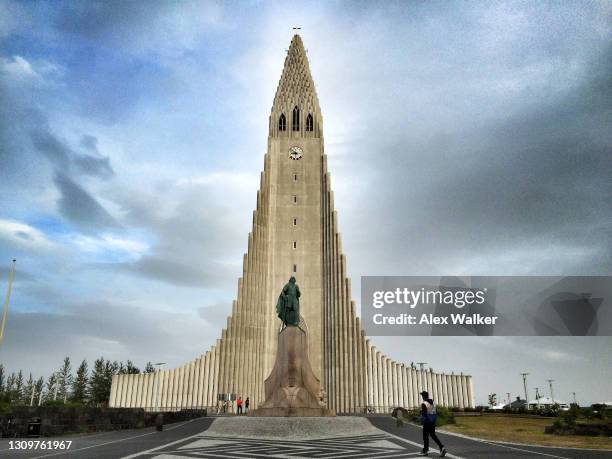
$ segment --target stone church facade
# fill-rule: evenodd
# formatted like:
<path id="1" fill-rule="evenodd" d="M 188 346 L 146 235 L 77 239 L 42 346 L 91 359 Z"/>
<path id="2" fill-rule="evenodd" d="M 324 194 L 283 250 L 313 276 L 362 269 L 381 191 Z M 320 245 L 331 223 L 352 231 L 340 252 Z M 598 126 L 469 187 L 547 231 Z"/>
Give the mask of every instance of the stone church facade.
<path id="1" fill-rule="evenodd" d="M 395 406 L 414 407 L 420 404 L 420 392 L 427 389 L 439 405 L 462 408 L 474 406 L 472 376 L 420 370 L 392 360 L 376 349 L 364 333 L 351 296 L 351 284 L 346 275 L 346 259 L 343 253 L 323 140 L 323 122 L 318 99 L 301 37 L 295 34 L 289 48 L 269 119 L 268 149 L 264 159 L 252 228 L 248 240 L 248 250 L 243 259 L 243 274 L 238 283 L 238 292 L 226 327 L 210 350 L 180 367 L 147 374 L 113 376 L 109 406 L 175 409 L 216 406 L 218 393 L 234 393 L 250 398 L 252 409 L 264 401 L 264 382 L 274 363 L 280 322 L 275 313 L 275 305 L 280 291 L 291 275 L 295 276 L 302 292 L 300 311 L 307 326 L 309 358 L 313 369 L 326 391 L 328 406 L 340 413 L 364 412 L 367 406 L 381 412 Z"/>

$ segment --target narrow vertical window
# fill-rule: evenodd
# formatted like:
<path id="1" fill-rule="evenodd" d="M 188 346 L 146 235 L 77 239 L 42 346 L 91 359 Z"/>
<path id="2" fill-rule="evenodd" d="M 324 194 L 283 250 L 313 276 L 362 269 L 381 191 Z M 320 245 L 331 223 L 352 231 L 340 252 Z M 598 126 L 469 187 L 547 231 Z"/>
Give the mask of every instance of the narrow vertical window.
<path id="1" fill-rule="evenodd" d="M 306 131 L 312 132 L 313 130 L 313 118 L 311 114 L 308 114 L 306 121 Z"/>
<path id="2" fill-rule="evenodd" d="M 286 129 L 286 119 L 284 114 L 281 114 L 279 118 L 279 120 L 278 127 L 279 131 L 285 131 Z"/>
<path id="3" fill-rule="evenodd" d="M 297 271 L 297 266 L 295 263 L 293 266 L 293 272 L 296 273 Z"/>
<path id="4" fill-rule="evenodd" d="M 292 130 L 295 131 L 299 131 L 300 129 L 300 113 L 299 109 L 296 105 L 293 110 L 292 119 Z"/>
<path id="5" fill-rule="evenodd" d="M 294 174 L 294 181 L 297 181 L 298 177 L 297 174 Z"/>
<path id="6" fill-rule="evenodd" d="M 293 248 L 296 249 L 297 247 L 297 241 L 293 241 Z"/>
<path id="7" fill-rule="evenodd" d="M 295 194 L 293 197 L 293 202 L 296 203 L 297 203 L 297 197 Z"/>
<path id="8" fill-rule="evenodd" d="M 296 226 L 297 226 L 297 218 L 294 218 L 293 221 L 293 225 Z"/>

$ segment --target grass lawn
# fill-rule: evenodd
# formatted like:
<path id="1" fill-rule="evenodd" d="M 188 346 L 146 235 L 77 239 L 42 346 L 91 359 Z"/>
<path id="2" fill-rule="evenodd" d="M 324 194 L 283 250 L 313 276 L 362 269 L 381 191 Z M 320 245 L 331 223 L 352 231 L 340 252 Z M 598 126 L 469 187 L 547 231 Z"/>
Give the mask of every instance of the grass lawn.
<path id="1" fill-rule="evenodd" d="M 562 436 L 543 433 L 545 426 L 552 425 L 554 418 L 523 418 L 512 416 L 475 416 L 465 417 L 457 416 L 455 425 L 445 425 L 438 429 L 489 440 L 502 441 L 550 446 L 612 449 L 612 438 L 600 436 L 596 437 L 580 436 Z"/>

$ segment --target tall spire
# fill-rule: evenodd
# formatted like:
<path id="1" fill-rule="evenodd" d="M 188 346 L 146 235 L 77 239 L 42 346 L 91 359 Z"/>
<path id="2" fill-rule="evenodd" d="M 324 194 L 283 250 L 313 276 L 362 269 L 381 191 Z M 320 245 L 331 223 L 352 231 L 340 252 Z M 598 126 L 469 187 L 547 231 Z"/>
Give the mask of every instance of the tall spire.
<path id="1" fill-rule="evenodd" d="M 293 36 L 286 58 L 282 74 L 277 89 L 273 104 L 271 115 L 271 120 L 277 120 L 280 115 L 284 113 L 287 118 L 296 105 L 302 113 L 312 113 L 314 117 L 321 120 L 319 103 L 304 46 L 301 37 L 297 34 Z"/>

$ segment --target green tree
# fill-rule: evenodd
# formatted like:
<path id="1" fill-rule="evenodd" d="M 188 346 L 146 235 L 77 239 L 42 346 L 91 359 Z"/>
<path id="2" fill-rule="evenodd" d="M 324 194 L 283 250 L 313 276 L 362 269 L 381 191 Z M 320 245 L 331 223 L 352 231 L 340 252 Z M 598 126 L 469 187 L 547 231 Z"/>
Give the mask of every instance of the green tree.
<path id="1" fill-rule="evenodd" d="M 1 362 L 0 364 L 0 397 L 1 399 L 4 394 L 5 390 L 6 376 L 4 366 Z"/>
<path id="2" fill-rule="evenodd" d="M 44 379 L 45 378 L 41 377 L 36 381 L 35 386 L 35 399 L 34 404 L 38 406 L 38 402 L 41 398 L 41 394 L 43 393 L 44 387 Z"/>
<path id="3" fill-rule="evenodd" d="M 14 389 L 16 377 L 15 373 L 13 372 L 6 378 L 4 398 L 6 402 L 11 403 L 14 401 Z"/>
<path id="4" fill-rule="evenodd" d="M 64 400 L 65 403 L 68 398 L 68 393 L 73 381 L 72 369 L 70 359 L 69 357 L 65 357 L 64 361 L 62 366 L 58 372 L 57 376 L 58 382 L 58 395 L 60 399 Z"/>
<path id="5" fill-rule="evenodd" d="M 135 366 L 134 365 L 132 361 L 128 360 L 126 366 L 126 373 L 129 374 L 140 374 L 140 369 Z"/>
<path id="6" fill-rule="evenodd" d="M 55 397 L 55 388 L 57 381 L 57 377 L 55 372 L 48 377 L 45 387 L 44 399 L 47 400 L 53 400 Z"/>
<path id="7" fill-rule="evenodd" d="M 24 395 L 23 393 L 24 389 L 24 384 L 23 371 L 20 369 L 15 379 L 14 388 L 14 396 L 13 394 L 12 402 L 16 404 L 22 404 Z"/>
<path id="8" fill-rule="evenodd" d="M 83 403 L 86 401 L 87 392 L 88 376 L 88 366 L 86 360 L 83 360 L 79 366 L 76 373 L 76 377 L 73 382 L 72 389 L 72 400 L 76 402 Z"/>
<path id="9" fill-rule="evenodd" d="M 116 362 L 111 362 L 101 357 L 95 361 L 89 381 L 89 398 L 91 403 L 97 406 L 108 402 L 110 395 L 112 376 L 118 372 L 121 366 Z"/>
<path id="10" fill-rule="evenodd" d="M 29 406 L 32 399 L 32 394 L 35 389 L 35 383 L 33 378 L 32 373 L 29 373 L 29 377 L 26 383 L 24 388 L 23 401 L 24 404 Z"/>
<path id="11" fill-rule="evenodd" d="M 149 363 L 148 361 L 144 370 L 144 373 L 154 373 L 155 371 L 155 369 L 152 363 L 149 360 Z"/>

